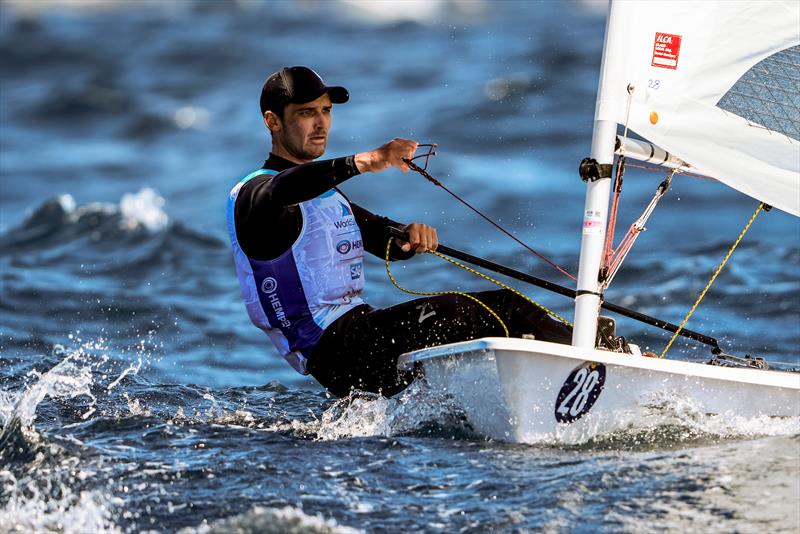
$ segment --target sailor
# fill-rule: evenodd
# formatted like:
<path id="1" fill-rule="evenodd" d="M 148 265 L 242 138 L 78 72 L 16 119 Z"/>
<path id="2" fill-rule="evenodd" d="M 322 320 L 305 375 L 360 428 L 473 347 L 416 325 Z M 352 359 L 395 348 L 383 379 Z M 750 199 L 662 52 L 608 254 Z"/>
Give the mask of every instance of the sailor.
<path id="1" fill-rule="evenodd" d="M 325 153 L 334 105 L 347 103 L 350 93 L 342 86 L 327 86 L 318 74 L 308 67 L 296 66 L 279 70 L 266 79 L 260 97 L 261 116 L 272 137 L 272 149 L 264 165 L 241 180 L 229 193 L 228 224 L 238 276 L 247 311 L 253 323 L 267 333 L 278 350 L 297 372 L 311 375 L 335 396 L 345 396 L 355 389 L 391 396 L 405 388 L 414 377 L 409 373 L 397 373 L 396 362 L 401 353 L 436 345 L 505 334 L 500 324 L 483 306 L 460 294 L 423 298 L 378 310 L 362 300 L 365 285 L 364 250 L 383 259 L 388 239 L 383 236 L 387 225 L 407 231 L 409 242 L 392 242 L 390 260 L 403 260 L 437 247 L 437 232 L 433 227 L 419 223 L 404 224 L 377 215 L 351 201 L 337 188 L 342 182 L 364 173 L 378 173 L 393 167 L 408 172 L 404 159 L 413 157 L 418 145 L 414 140 L 396 138 L 373 150 L 335 159 L 317 160 Z M 532 335 L 539 339 L 570 343 L 571 330 L 519 296 L 505 290 L 473 293 L 503 319 L 512 336 Z"/>

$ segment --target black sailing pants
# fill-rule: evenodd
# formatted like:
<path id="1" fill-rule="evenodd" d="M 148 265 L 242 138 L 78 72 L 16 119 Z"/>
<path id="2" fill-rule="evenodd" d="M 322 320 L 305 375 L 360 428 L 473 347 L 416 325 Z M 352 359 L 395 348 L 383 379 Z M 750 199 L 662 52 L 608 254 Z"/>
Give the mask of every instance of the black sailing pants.
<path id="1" fill-rule="evenodd" d="M 396 366 L 398 357 L 403 353 L 433 346 L 491 336 L 505 336 L 499 321 L 483 307 L 469 298 L 454 293 L 418 299 L 378 310 L 367 305 L 360 306 L 344 315 L 326 329 L 318 346 L 309 360 L 308 371 L 320 384 L 339 397 L 347 396 L 352 389 L 378 393 L 388 397 L 407 387 L 413 379 L 412 373 L 398 373 Z M 471 293 L 499 315 L 509 330 L 510 337 L 520 337 L 524 334 L 532 334 L 536 339 L 567 344 L 571 342 L 571 328 L 552 318 L 543 311 L 526 300 L 507 290 Z"/>

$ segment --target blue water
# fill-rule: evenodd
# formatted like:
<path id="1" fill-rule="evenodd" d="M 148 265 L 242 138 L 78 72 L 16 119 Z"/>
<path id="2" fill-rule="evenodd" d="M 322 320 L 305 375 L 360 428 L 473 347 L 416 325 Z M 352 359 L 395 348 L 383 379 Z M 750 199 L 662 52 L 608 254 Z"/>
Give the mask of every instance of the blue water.
<path id="1" fill-rule="evenodd" d="M 311 380 L 295 374 L 245 316 L 228 247 L 224 216 L 226 194 L 234 182 L 261 164 L 270 146 L 256 104 L 264 76 L 284 65 L 307 64 L 352 93 L 350 103 L 336 107 L 328 156 L 339 156 L 373 148 L 397 135 L 440 144 L 429 170 L 458 193 L 568 270 L 576 273 L 584 189 L 576 165 L 588 153 L 605 18 L 604 7 L 582 2 L 433 2 L 414 4 L 383 3 L 380 18 L 349 2 L 214 2 L 188 1 L 141 4 L 4 3 L 0 5 L 0 455 L 0 531 L 46 531 L 331 532 L 634 531 L 797 531 L 800 526 L 800 425 L 797 421 L 717 420 L 679 403 L 628 431 L 577 444 L 508 445 L 476 436 L 452 407 L 415 386 L 399 400 L 363 396 L 336 402 Z M 756 207 L 755 201 L 713 182 L 678 176 L 608 292 L 607 299 L 674 322 L 680 321 Z M 777 367 L 800 366 L 800 223 L 775 209 L 758 219 L 687 326 L 715 337 L 732 353 L 765 356 Z M 571 283 L 416 174 L 391 171 L 354 178 L 342 187 L 354 201 L 397 220 L 436 225 L 443 243 L 567 285 Z M 485 289 L 487 284 L 434 258 L 419 258 L 393 269 L 401 284 L 414 289 Z M 632 169 L 627 172 L 620 225 L 623 230 L 636 218 L 664 176 Z M 389 284 L 379 259 L 367 259 L 368 302 L 382 307 L 408 298 Z M 669 336 L 621 317 L 617 329 L 644 348 L 660 352 Z M 572 317 L 569 299 L 515 285 L 560 314 Z M 704 361 L 710 356 L 703 345 L 678 341 L 669 356 Z"/>

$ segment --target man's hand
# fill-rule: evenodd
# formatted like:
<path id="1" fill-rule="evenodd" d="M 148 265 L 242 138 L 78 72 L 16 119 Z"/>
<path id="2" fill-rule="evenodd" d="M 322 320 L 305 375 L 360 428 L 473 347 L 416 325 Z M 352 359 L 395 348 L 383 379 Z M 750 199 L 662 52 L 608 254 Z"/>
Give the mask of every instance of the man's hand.
<path id="1" fill-rule="evenodd" d="M 408 242 L 398 240 L 401 249 L 405 252 L 413 250 L 417 253 L 422 253 L 435 250 L 438 246 L 438 240 L 437 231 L 432 227 L 424 224 L 412 223 L 402 229 L 409 234 L 409 238 Z"/>
<path id="2" fill-rule="evenodd" d="M 400 138 L 396 138 L 391 141 L 372 151 L 356 154 L 355 161 L 357 167 L 360 172 L 379 172 L 394 166 L 404 172 L 408 172 L 409 167 L 402 159 L 411 159 L 414 155 L 418 147 L 418 143 L 414 141 Z"/>

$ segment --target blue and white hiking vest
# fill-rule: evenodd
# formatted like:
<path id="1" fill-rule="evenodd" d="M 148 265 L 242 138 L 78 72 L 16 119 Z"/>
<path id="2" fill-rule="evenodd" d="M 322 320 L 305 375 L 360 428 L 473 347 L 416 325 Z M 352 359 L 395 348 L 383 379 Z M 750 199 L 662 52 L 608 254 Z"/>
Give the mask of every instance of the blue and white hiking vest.
<path id="1" fill-rule="evenodd" d="M 239 245 L 236 233 L 234 214 L 235 205 L 240 189 L 246 182 L 259 175 L 278 173 L 272 170 L 260 169 L 245 177 L 230 191 L 227 214 L 229 231 L 238 276 L 244 301 L 251 321 L 267 333 L 279 351 L 295 370 L 302 374 L 307 374 L 307 358 L 318 344 L 325 328 L 349 310 L 363 303 L 360 296 L 364 286 L 362 237 L 348 200 L 333 188 L 316 198 L 298 204 L 302 215 L 302 228 L 299 236 L 289 250 L 273 260 L 257 260 L 248 257 Z M 263 239 L 270 239 L 271 228 L 263 228 Z"/>

